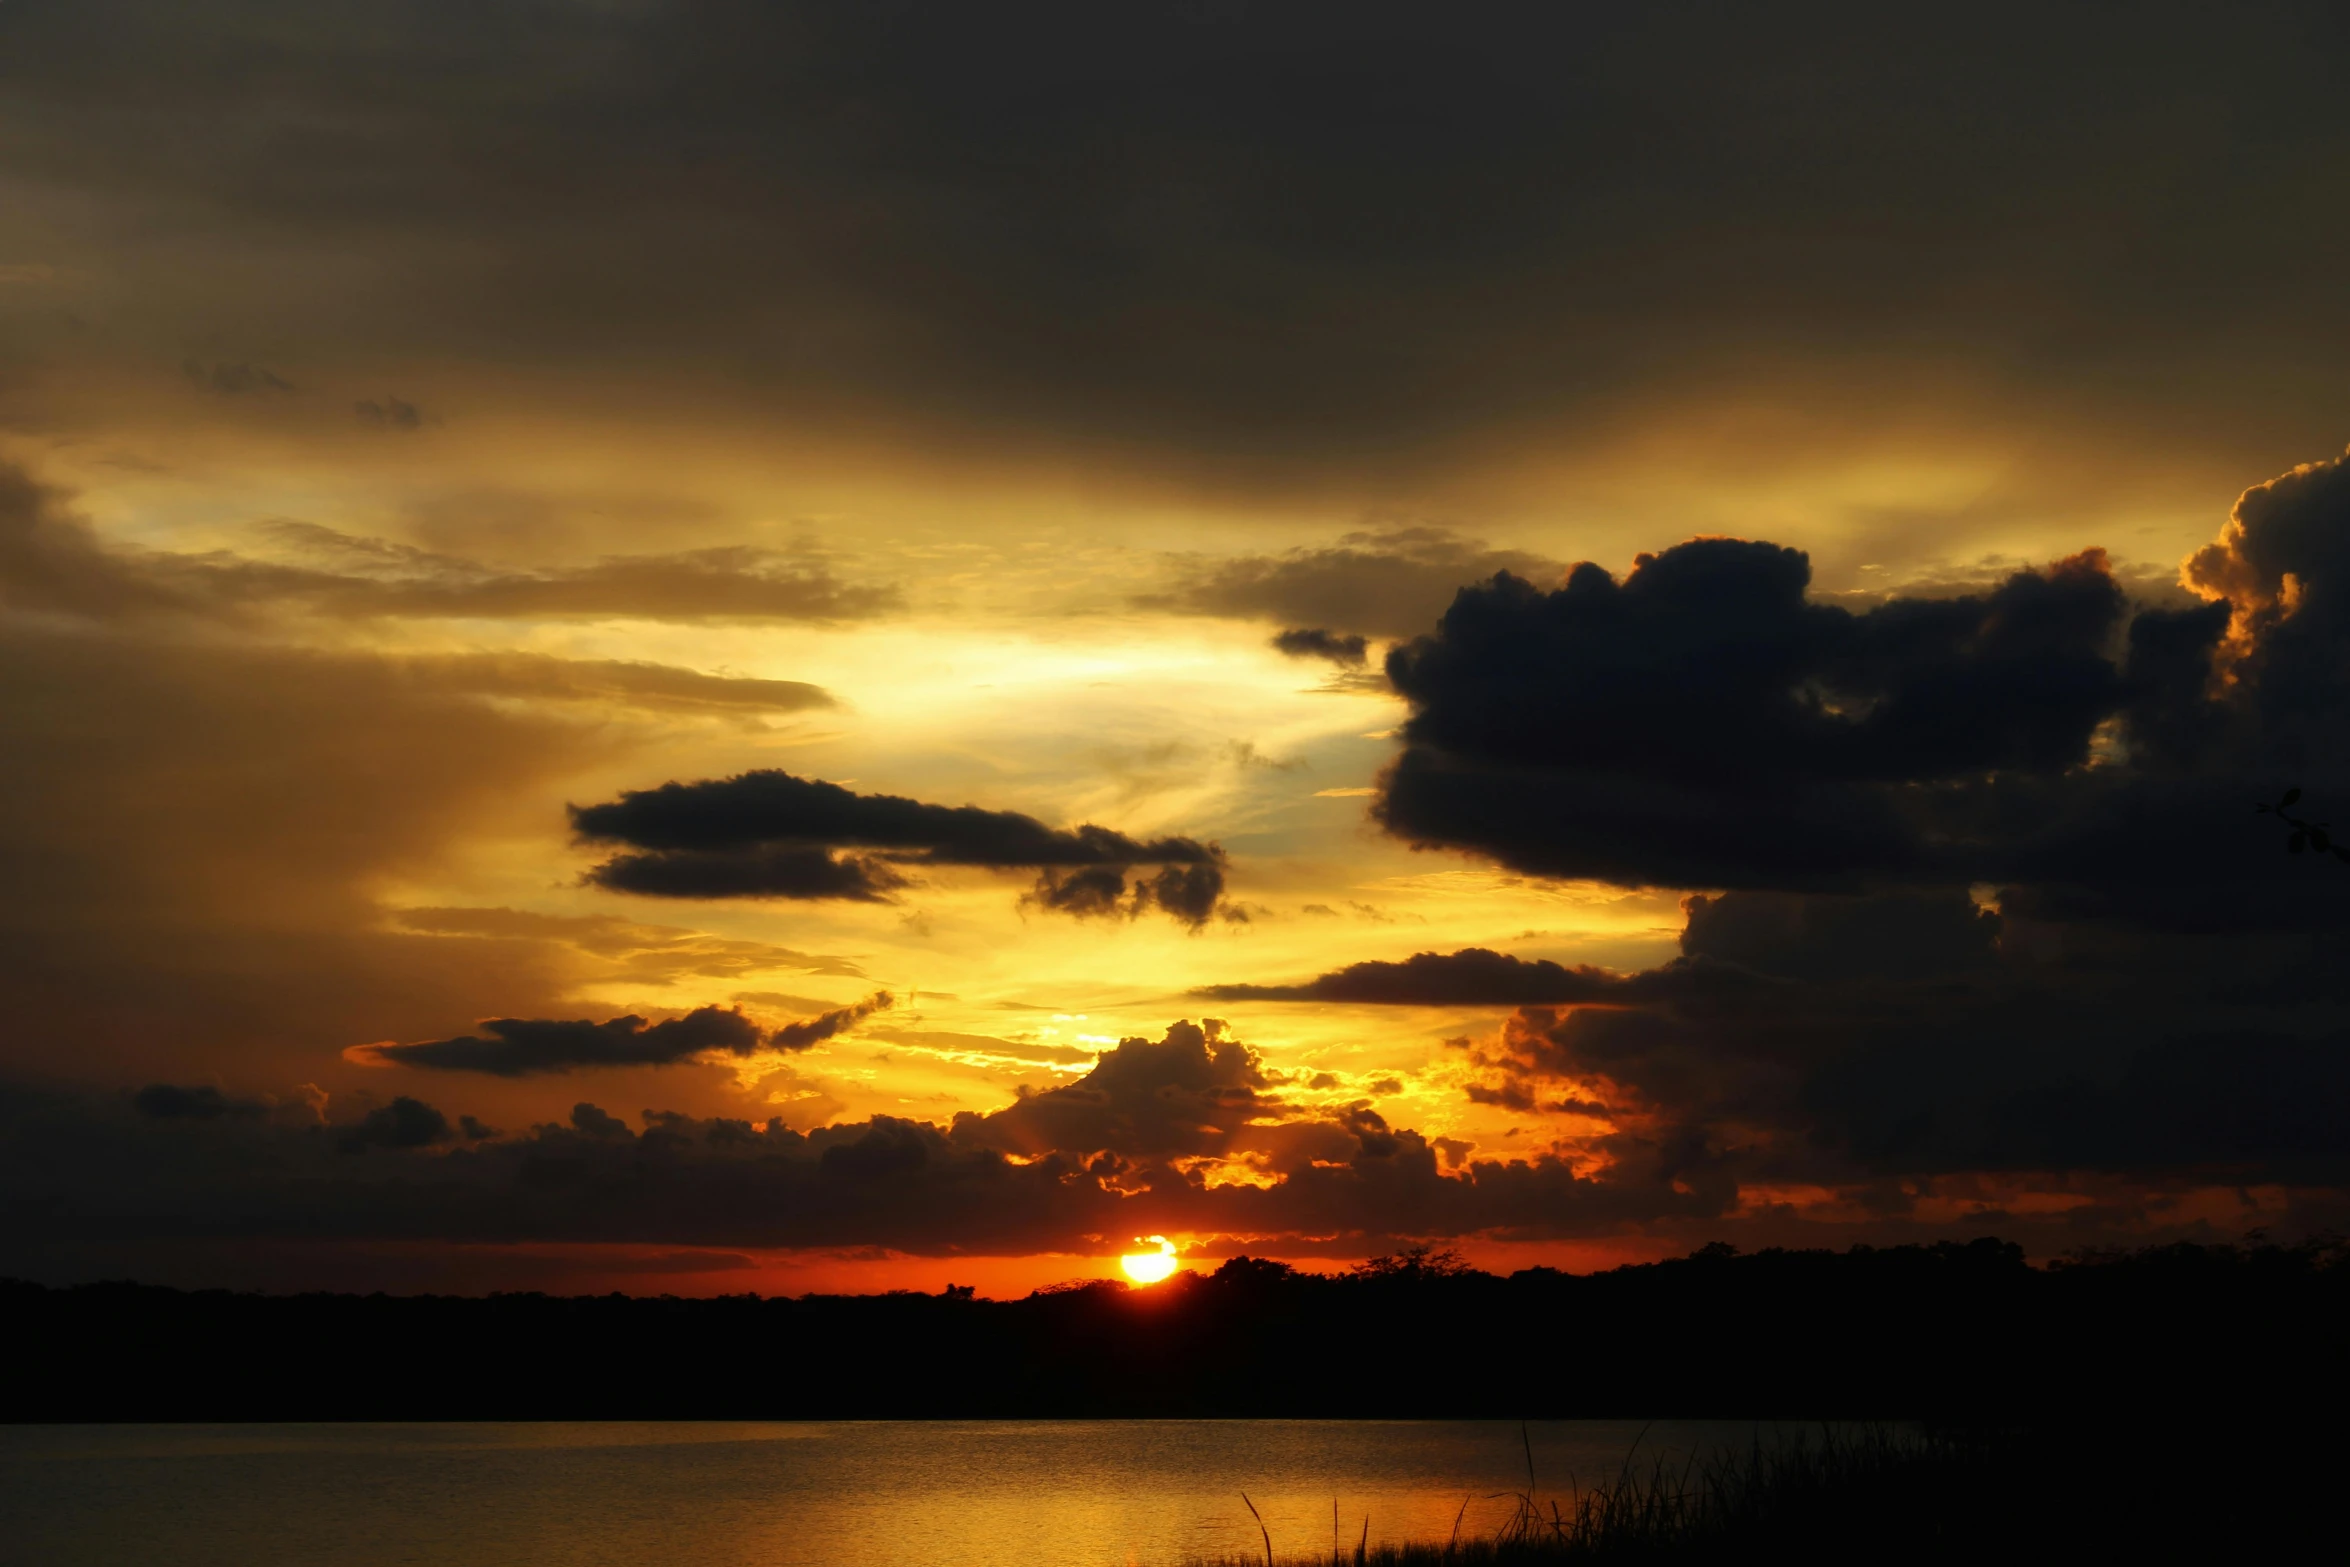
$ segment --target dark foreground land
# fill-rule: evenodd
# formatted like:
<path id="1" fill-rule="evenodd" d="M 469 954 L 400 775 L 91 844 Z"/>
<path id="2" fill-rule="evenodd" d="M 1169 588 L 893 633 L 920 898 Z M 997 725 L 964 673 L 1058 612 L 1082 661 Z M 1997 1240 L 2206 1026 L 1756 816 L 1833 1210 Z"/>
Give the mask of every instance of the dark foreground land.
<path id="1" fill-rule="evenodd" d="M 2309 1431 L 2236 1431 L 2219 1447 L 2193 1425 L 2091 1424 L 2062 1431 L 1829 1428 L 1796 1445 L 1718 1453 L 1684 1461 L 1629 1454 L 1619 1475 L 1593 1489 L 1544 1494 L 1532 1469 L 1512 1522 L 1495 1536 L 1278 1553 L 1268 1533 L 1263 1554 L 1235 1555 L 1195 1567 L 1348 1567 L 1541 1567 L 1785 1562 L 1854 1564 L 2113 1563 L 2263 1563 L 2339 1559 L 2343 1542 L 2340 1453 L 2312 1445 Z"/>
<path id="2" fill-rule="evenodd" d="M 1427 1255 L 1392 1258 L 1331 1278 L 1245 1258 L 1144 1291 L 1099 1284 L 1004 1302 L 914 1294 L 800 1298 L 267 1296 L 101 1284 L 62 1289 L 0 1282 L 1 1420 L 164 1420 L 1282 1416 L 1329 1417 L 1728 1417 L 1929 1420 L 1951 1429 L 1993 1429 L 2080 1415 L 2342 1420 L 2350 1379 L 2350 1252 L 2340 1245 L 2169 1248 L 2035 1269 L 2012 1246 L 1988 1240 L 1965 1245 L 1737 1255 L 1717 1246 L 1681 1260 L 1576 1277 L 1541 1268 L 1497 1278 Z"/>
<path id="3" fill-rule="evenodd" d="M 1827 1423 L 1800 1444 L 1672 1462 L 1634 1452 L 1610 1484 L 1559 1494 L 1530 1472 L 1515 1525 L 1501 1536 L 1369 1550 L 1278 1540 L 1253 1561 L 1412 1564 L 1811 1562 L 2269 1562 L 2340 1557 L 2350 1370 L 2350 1247 L 2175 1247 L 2034 1268 L 2002 1242 L 1743 1256 L 1716 1247 L 1679 1261 L 1576 1277 L 1538 1269 L 1499 1279 L 1425 1255 L 1391 1258 L 1333 1279 L 1243 1259 L 1145 1291 L 1094 1285 L 995 1303 L 956 1294 L 764 1299 L 265 1296 L 104 1284 L 57 1290 L 0 1282 L 0 1421 L 1149 1416 L 1815 1418 Z"/>

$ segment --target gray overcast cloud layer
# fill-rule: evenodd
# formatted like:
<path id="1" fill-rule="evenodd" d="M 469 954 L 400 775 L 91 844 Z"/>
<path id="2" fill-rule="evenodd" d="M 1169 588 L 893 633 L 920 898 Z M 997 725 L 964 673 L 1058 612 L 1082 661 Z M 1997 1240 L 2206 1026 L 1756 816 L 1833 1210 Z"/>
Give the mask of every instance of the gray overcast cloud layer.
<path id="1" fill-rule="evenodd" d="M 2340 442 L 2350 304 L 2336 285 L 2350 218 L 2337 196 L 2350 142 L 2350 20 L 2339 6 L 1641 6 L 840 5 L 248 0 L 193 8 L 149 0 L 22 0 L 0 9 L 0 146 L 12 277 L 87 277 L 72 318 L 173 367 L 204 341 L 256 376 L 282 356 L 555 367 L 632 385 L 713 376 L 761 409 L 1058 451 L 1081 446 L 1254 482 L 1393 469 L 1519 430 L 1544 443 L 1588 435 L 1591 415 L 1789 381 L 1970 396 L 2018 421 L 2158 426 L 2253 472 Z M 58 348 L 57 311 L 13 311 L 5 329 L 21 364 Z"/>

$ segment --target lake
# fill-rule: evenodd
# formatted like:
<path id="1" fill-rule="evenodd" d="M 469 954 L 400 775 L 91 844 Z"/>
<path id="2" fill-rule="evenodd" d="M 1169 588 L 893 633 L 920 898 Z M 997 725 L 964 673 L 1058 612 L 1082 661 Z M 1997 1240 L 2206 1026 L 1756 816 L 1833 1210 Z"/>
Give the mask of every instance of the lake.
<path id="1" fill-rule="evenodd" d="M 1465 1533 L 1489 1530 L 1506 1518 L 1527 1478 L 1518 1425 L 1510 1422 L 1065 1421 L 1053 1422 L 720 1422 L 0 1427 L 0 1561 L 57 1566 L 153 1562 L 179 1567 L 388 1564 L 759 1567 L 890 1562 L 898 1567 L 1031 1567 L 1035 1564 L 1158 1564 L 1263 1548 L 1241 1492 L 1263 1512 L 1279 1553 L 1327 1550 L 1335 1499 L 1340 1533 L 1351 1548 L 1368 1517 L 1371 1540 L 1444 1539 L 1466 1498 Z M 1642 1457 L 1754 1440 L 1751 1422 L 1535 1422 L 1528 1427 L 1541 1495 L 1560 1495 L 1614 1473 L 1637 1440 Z"/>

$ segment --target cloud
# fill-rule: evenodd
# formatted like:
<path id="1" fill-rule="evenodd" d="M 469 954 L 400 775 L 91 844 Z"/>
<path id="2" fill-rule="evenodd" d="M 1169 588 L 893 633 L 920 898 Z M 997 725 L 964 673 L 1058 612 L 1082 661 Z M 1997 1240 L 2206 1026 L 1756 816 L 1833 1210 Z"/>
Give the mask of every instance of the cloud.
<path id="1" fill-rule="evenodd" d="M 1217 1000 L 1508 1006 L 1498 1030 L 1457 1040 L 1458 1091 L 1475 1104 L 1568 1127 L 1588 1158 L 1647 1157 L 1745 1189 L 1833 1192 L 1856 1213 L 1905 1216 L 1968 1191 L 2048 1204 L 2078 1228 L 2147 1223 L 2197 1189 L 2284 1190 L 2313 1224 L 2350 1190 L 2350 1079 L 2338 1069 L 2350 1030 L 2350 906 L 2331 858 L 2312 868 L 2252 806 L 2292 780 L 2327 803 L 2350 797 L 2350 618 L 2340 581 L 2350 569 L 2350 480 L 2330 461 L 2253 488 L 2183 575 L 2210 603 L 2132 605 L 2094 551 L 1987 587 L 1855 607 L 1810 599 L 1804 557 L 1768 544 L 1706 539 L 1644 558 L 1624 580 L 1584 565 L 1550 593 L 1505 576 L 1464 591 L 1435 631 L 1390 655 L 1390 676 L 1415 708 L 1379 806 L 1391 829 L 1541 874 L 1690 887 L 1678 959 L 1635 975 L 1566 968 L 1478 950 L 1351 965 L 1299 984 L 1215 987 Z"/>
<path id="2" fill-rule="evenodd" d="M 140 1114 L 157 1120 L 213 1120 L 232 1115 L 258 1113 L 260 1107 L 233 1101 L 216 1087 L 208 1085 L 185 1087 L 164 1083 L 154 1083 L 141 1088 L 131 1098 Z"/>
<path id="3" fill-rule="evenodd" d="M 1561 570 L 1557 562 L 1524 551 L 1498 550 L 1440 527 L 1417 526 L 1348 533 L 1329 547 L 1295 549 L 1280 556 L 1237 557 L 1200 570 L 1166 601 L 1184 612 L 1333 629 L 1283 630 L 1274 645 L 1292 656 L 1320 656 L 1348 665 L 1363 660 L 1367 636 L 1406 638 L 1425 632 L 1462 585 L 1507 571 L 1541 580 L 1553 580 Z"/>
<path id="4" fill-rule="evenodd" d="M 685 977 L 733 978 L 785 967 L 828 976 L 864 978 L 863 967 L 847 959 L 673 926 L 644 924 L 608 915 L 554 915 L 508 908 L 423 907 L 400 910 L 396 917 L 401 928 L 419 932 L 524 944 L 556 944 L 609 966 L 603 978 L 661 985 Z"/>
<path id="5" fill-rule="evenodd" d="M 389 616 L 514 619 L 621 618 L 716 622 L 800 621 L 839 622 L 874 618 L 900 607 L 895 588 L 844 584 L 823 569 L 750 547 L 728 546 L 666 554 L 615 556 L 589 565 L 527 572 L 468 570 L 470 562 L 373 579 L 280 580 L 271 584 L 275 597 L 310 597 L 324 610 Z"/>
<path id="6" fill-rule="evenodd" d="M 2220 36 L 2166 12 L 2119 45 L 2094 14 L 1994 4 L 1929 34 L 1911 17 L 1764 16 L 1742 7 L 1494 12 L 1483 25 L 1429 29 L 1415 7 L 1358 5 L 1341 20 L 1195 7 L 1090 18 L 1027 1 L 909 29 L 890 11 L 736 7 L 717 20 L 664 7 L 540 7 L 513 0 L 388 25 L 287 0 L 255 0 L 202 24 L 145 0 L 90 0 L 11 23 L 27 56 L 58 63 L 13 99 L 26 213 L 67 272 L 96 270 L 109 296 L 151 300 L 136 327 L 170 360 L 217 321 L 254 320 L 380 386 L 414 364 L 506 365 L 612 409 L 706 425 L 717 385 L 751 427 L 889 427 L 915 452 L 956 440 L 1019 464 L 1081 448 L 1222 487 L 1391 494 L 1398 479 L 1618 444 L 1690 402 L 1787 410 L 1739 451 L 1727 416 L 1686 435 L 1691 457 L 1761 466 L 1841 410 L 1910 424 L 1958 402 L 2001 429 L 2049 432 L 2041 475 L 2065 478 L 2084 429 L 2191 430 L 2186 445 L 2255 450 L 2262 430 L 2312 431 L 2324 379 L 2290 345 L 2332 339 L 2344 317 L 2324 275 L 2339 217 L 2287 197 L 2330 176 L 2343 120 L 2328 93 L 2339 52 L 2308 6 L 2261 7 Z M 331 140 L 229 127 L 216 115 L 222 70 L 269 82 L 276 127 L 333 124 Z M 366 256 L 368 277 L 319 275 L 319 256 Z M 2065 375 L 2032 357 L 2061 336 Z M 2132 236 L 2123 287 L 2109 237 Z"/>
<path id="7" fill-rule="evenodd" d="M 883 859 L 850 855 L 835 856 L 822 849 L 753 844 L 738 850 L 675 850 L 614 856 L 588 873 L 588 880 L 609 890 L 670 898 L 776 898 L 809 900 L 886 901 L 907 882 Z"/>
<path id="8" fill-rule="evenodd" d="M 164 1129 L 98 1102 L 0 1084 L 0 1183 L 29 1198 L 0 1229 L 0 1265 L 24 1269 L 84 1247 L 195 1233 L 225 1244 L 246 1238 L 608 1241 L 641 1237 L 669 1245 L 883 1246 L 930 1255 L 1097 1249 L 1100 1237 L 1143 1232 L 1321 1237 L 1319 1244 L 1382 1250 L 1389 1238 L 1474 1231 L 1549 1233 L 1671 1214 L 1719 1211 L 1719 1185 L 1696 1197 L 1654 1179 L 1655 1161 L 1628 1158 L 1618 1180 L 1590 1181 L 1555 1158 L 1514 1165 L 1439 1156 L 1429 1141 L 1358 1104 L 1327 1113 L 1285 1105 L 1256 1055 L 1218 1023 L 1175 1022 L 1160 1039 L 1125 1039 L 1079 1080 L 943 1126 L 886 1114 L 800 1133 L 781 1125 L 648 1110 L 641 1129 L 591 1101 L 574 1105 L 567 1119 L 503 1137 L 456 1137 L 442 1111 L 406 1097 L 331 1128 L 220 1119 Z"/>
<path id="9" fill-rule="evenodd" d="M 833 623 L 871 619 L 897 611 L 903 599 L 895 587 L 843 583 L 820 563 L 745 546 L 608 557 L 586 564 L 517 571 L 303 523 L 279 523 L 269 531 L 280 552 L 274 556 L 218 551 L 196 554 L 111 547 L 69 511 L 64 495 L 35 483 L 21 468 L 0 462 L 0 602 L 103 620 L 214 620 L 301 609 L 327 616 L 533 620 L 636 618 L 682 622 L 751 623 L 774 620 Z M 627 681 L 628 663 L 602 661 L 607 680 Z M 508 655 L 516 669 L 530 656 Z"/>
<path id="10" fill-rule="evenodd" d="M 2243 492 L 2217 539 L 2187 561 L 2181 573 L 2186 584 L 2231 610 L 2229 670 L 2253 719 L 2254 735 L 2277 764 L 2340 768 L 2350 749 L 2338 719 L 2350 692 L 2350 521 L 2350 455 L 2305 465 Z M 2214 737 L 2241 745 L 2250 738 L 2239 733 Z"/>
<path id="11" fill-rule="evenodd" d="M 1196 1025 L 1187 1020 L 1172 1024 L 1160 1041 L 1131 1036 L 1098 1057 L 1091 1071 L 1074 1083 L 1036 1093 L 1025 1093 L 1009 1108 L 985 1116 L 966 1112 L 955 1119 L 957 1141 L 1032 1157 L 1055 1151 L 1085 1156 L 1106 1153 L 1127 1161 L 1223 1151 L 1246 1122 L 1283 1112 L 1255 1051 L 1230 1036 L 1221 1019 Z"/>
<path id="12" fill-rule="evenodd" d="M 414 1150 L 449 1142 L 454 1135 L 447 1117 L 432 1106 L 406 1096 L 396 1097 L 387 1105 L 369 1111 L 359 1122 L 341 1130 L 337 1143 L 344 1152 L 361 1152 L 369 1149 Z"/>
<path id="13" fill-rule="evenodd" d="M 371 399 L 358 401 L 354 406 L 354 414 L 362 423 L 375 428 L 406 432 L 418 431 L 424 422 L 422 413 L 416 406 L 399 398 L 386 396 L 381 402 Z"/>
<path id="14" fill-rule="evenodd" d="M 642 1016 L 629 1015 L 602 1022 L 497 1018 L 482 1022 L 487 1037 L 467 1036 L 415 1043 L 361 1046 L 359 1058 L 372 1063 L 479 1072 L 510 1077 L 602 1066 L 666 1065 L 714 1052 L 746 1056 L 762 1044 L 761 1030 L 738 1011 L 709 1006 L 650 1026 Z"/>
<path id="15" fill-rule="evenodd" d="M 1868 911 L 1820 896 L 1756 916 L 1796 934 L 1766 954 L 1779 970 L 1813 976 L 1733 995 L 1667 984 L 1632 1002 L 1516 1009 L 1496 1035 L 1460 1042 L 1461 1091 L 1482 1104 L 1580 1129 L 1515 1161 L 1482 1157 L 1462 1138 L 1432 1139 L 1357 1102 L 1323 1109 L 1289 1102 L 1259 1054 L 1213 1020 L 1120 1041 L 1077 1080 L 944 1125 L 889 1114 L 813 1129 L 647 1110 L 636 1122 L 584 1100 L 561 1122 L 459 1141 L 440 1112 L 410 1100 L 328 1128 L 230 1116 L 161 1125 L 122 1106 L 0 1086 L 0 1179 L 27 1197 L 0 1235 L 0 1259 L 19 1269 L 91 1244 L 165 1235 L 441 1238 L 778 1247 L 880 1245 L 921 1254 L 1093 1249 L 1103 1238 L 1156 1232 L 1250 1237 L 1251 1246 L 1358 1253 L 1404 1237 L 1535 1239 L 1768 1223 L 1739 1217 L 1741 1198 L 1807 1184 L 1922 1234 L 2027 1223 L 2054 1250 L 2071 1236 L 2199 1232 L 2173 1203 L 2194 1191 L 2249 1178 L 2302 1182 L 2295 1212 L 2324 1213 L 2326 1183 L 2350 1178 L 2350 1094 L 2342 1035 L 2161 1030 L 2211 984 L 2208 962 L 2167 978 L 2116 974 L 2090 985 L 2002 944 L 1996 966 L 1920 917 L 1897 960 L 1881 950 L 1836 969 L 1837 936 Z M 1729 894 L 1683 956 L 1721 961 L 1708 942 L 1741 942 L 1747 894 Z M 2037 1217 L 1984 1218 L 1984 1182 L 2056 1204 Z"/>
<path id="16" fill-rule="evenodd" d="M 899 866 L 1034 869 L 1040 874 L 1027 899 L 1033 906 L 1080 915 L 1156 907 L 1195 927 L 1212 914 L 1223 891 L 1223 853 L 1217 846 L 1178 836 L 1141 840 L 1093 824 L 1059 830 L 1021 813 L 934 805 L 896 796 L 858 794 L 834 784 L 771 770 L 625 793 L 616 801 L 570 809 L 574 831 L 587 843 L 624 844 L 640 852 L 614 856 L 588 873 L 598 886 L 659 896 L 882 900 L 907 883 Z M 1136 865 L 1160 865 L 1156 875 L 1127 884 L 1127 872 Z"/>
<path id="17" fill-rule="evenodd" d="M 806 1050 L 816 1044 L 835 1037 L 870 1016 L 893 1005 L 893 998 L 888 992 L 879 992 L 864 1002 L 827 1011 L 812 1019 L 784 1024 L 768 1035 L 767 1048 L 790 1052 Z"/>
<path id="18" fill-rule="evenodd" d="M 2320 931 L 2350 926 L 2350 906 L 2278 851 L 2249 808 L 2297 783 L 2316 801 L 2350 797 L 2350 742 L 2337 718 L 2350 699 L 2350 616 L 2341 606 L 2350 483 L 2342 461 L 2309 464 L 2244 493 L 2219 540 L 2186 563 L 2184 579 L 2209 602 L 2132 604 L 2097 550 L 1978 589 L 1853 607 L 1810 597 L 1805 556 L 1770 544 L 1707 538 L 1642 558 L 1622 581 L 1587 563 L 1548 593 L 1507 575 L 1464 590 L 1435 631 L 1389 653 L 1388 676 L 1413 709 L 1373 810 L 1389 831 L 1419 846 L 1463 849 L 1531 874 L 1633 885 L 1801 893 L 1996 886 L 2008 911 L 2058 923 L 2093 920 L 2173 931 Z"/>
<path id="19" fill-rule="evenodd" d="M 295 391 L 293 385 L 266 369 L 241 362 L 217 362 L 208 367 L 194 359 L 183 363 L 183 372 L 192 383 L 207 391 L 228 396 L 260 394 L 286 394 Z"/>
<path id="20" fill-rule="evenodd" d="M 1566 1047 L 1602 1037 L 1619 1042 L 1682 1037 L 1701 1020 L 1709 1038 L 1754 1034 L 1772 1040 L 1808 1027 L 1820 1048 L 1850 1021 L 1837 1012 L 1862 988 L 1879 1009 L 1960 1010 L 1967 1004 L 1966 983 L 1999 977 L 2002 919 L 1960 893 L 1901 893 L 1862 898 L 1740 893 L 1684 899 L 1683 956 L 1658 968 L 1630 974 L 1521 959 L 1483 949 L 1417 954 L 1403 962 L 1363 962 L 1293 985 L 1219 985 L 1196 993 L 1220 1001 L 1519 1008 L 1499 1053 L 1478 1049 L 1472 1056 L 1485 1075 L 1464 1085 L 1470 1100 L 1512 1109 L 1598 1113 L 1605 1105 L 1590 1084 L 1620 1062 L 1603 1051 L 1579 1056 Z M 1727 1094 L 1705 1069 L 1691 1064 L 1685 1085 Z M 1833 1004 L 1805 986 L 1841 987 Z"/>
<path id="21" fill-rule="evenodd" d="M 893 1002 L 885 991 L 868 1000 L 765 1032 L 739 1010 L 709 1006 L 653 1024 L 633 1014 L 602 1021 L 498 1018 L 483 1021 L 484 1034 L 413 1043 L 358 1046 L 345 1054 L 364 1064 L 408 1066 L 516 1077 L 603 1067 L 663 1066 L 720 1055 L 747 1056 L 762 1049 L 796 1052 L 833 1037 Z"/>
<path id="22" fill-rule="evenodd" d="M 102 550 L 87 523 L 70 512 L 65 494 L 39 483 L 19 465 L 0 462 L 0 602 L 14 609 L 46 611 L 99 618 L 178 611 L 187 607 L 186 597 L 165 582 L 147 576 L 122 559 Z"/>
<path id="23" fill-rule="evenodd" d="M 408 656 L 395 660 L 395 668 L 420 685 L 465 692 L 551 701 L 570 701 L 664 713 L 739 716 L 795 713 L 836 708 L 837 700 L 823 688 L 803 682 L 711 674 L 645 661 L 568 659 L 549 655 L 508 652 Z"/>
<path id="24" fill-rule="evenodd" d="M 1323 658 L 1344 667 L 1355 668 L 1365 664 L 1367 657 L 1367 639 L 1360 634 L 1344 635 L 1323 629 L 1284 629 L 1271 640 L 1275 649 L 1292 658 Z"/>
<path id="25" fill-rule="evenodd" d="M 1523 960 L 1486 949 L 1470 948 L 1449 955 L 1423 951 L 1401 962 L 1363 961 L 1303 983 L 1284 985 L 1223 984 L 1193 992 L 1203 998 L 1225 1001 L 1291 1001 L 1430 1006 L 1620 1003 L 1649 998 L 1670 983 L 1686 983 L 1685 977 L 1628 976 L 1589 966 L 1568 968 L 1547 960 Z"/>
<path id="26" fill-rule="evenodd" d="M 1471 848 L 1523 871 L 1638 885 L 1810 889 L 1995 879 L 2014 864 L 1967 814 L 1998 809 L 1985 778 L 2048 789 L 2090 760 L 2092 735 L 2126 706 L 2131 686 L 2107 650 L 2128 620 L 2124 598 L 2097 551 L 2011 577 L 1990 591 L 1932 600 L 1896 598 L 1860 612 L 1807 599 L 1808 561 L 1798 550 L 1717 538 L 1642 556 L 1622 583 L 1588 563 L 1549 593 L 1507 574 L 1462 591 L 1436 631 L 1389 653 L 1388 676 L 1414 709 L 1375 812 L 1389 830 L 1418 844 Z"/>
<path id="27" fill-rule="evenodd" d="M 0 1070 L 54 1060 L 57 1039 L 72 1039 L 77 1071 L 131 1083 L 187 1081 L 192 1062 L 223 1073 L 227 1090 L 311 1078 L 319 1039 L 424 1038 L 461 1019 L 548 1001 L 620 959 L 594 959 L 568 944 L 427 936 L 390 925 L 380 901 L 387 886 L 434 885 L 451 859 L 482 839 L 541 835 L 567 780 L 627 748 L 606 722 L 539 703 L 494 703 L 365 653 L 272 647 L 237 637 L 174 637 L 129 628 L 103 635 L 35 613 L 0 620 L 0 878 L 0 973 L 22 1025 L 0 1043 Z"/>

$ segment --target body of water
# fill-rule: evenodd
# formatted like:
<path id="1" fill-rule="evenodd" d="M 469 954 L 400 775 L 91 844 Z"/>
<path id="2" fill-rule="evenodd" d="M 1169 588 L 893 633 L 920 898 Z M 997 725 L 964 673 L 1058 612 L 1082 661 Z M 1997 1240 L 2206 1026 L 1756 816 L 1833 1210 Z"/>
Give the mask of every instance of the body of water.
<path id="1" fill-rule="evenodd" d="M 1466 1500 L 1465 1533 L 1489 1530 L 1508 1515 L 1527 1477 L 1518 1424 L 1497 1422 L 1072 1421 L 1054 1422 L 559 1423 L 0 1427 L 0 1560 L 54 1567 L 134 1563 L 211 1567 L 546 1564 L 550 1567 L 811 1567 L 871 1563 L 908 1567 L 1035 1567 L 1039 1564 L 1169 1564 L 1263 1547 L 1242 1492 L 1263 1512 L 1278 1552 L 1327 1551 L 1336 1530 L 1350 1548 L 1368 1520 L 1371 1540 L 1444 1539 Z M 1755 1439 L 1749 1423 L 1534 1422 L 1529 1428 L 1540 1495 L 1561 1498 L 1615 1472 L 1637 1441 L 1642 1459 Z"/>

